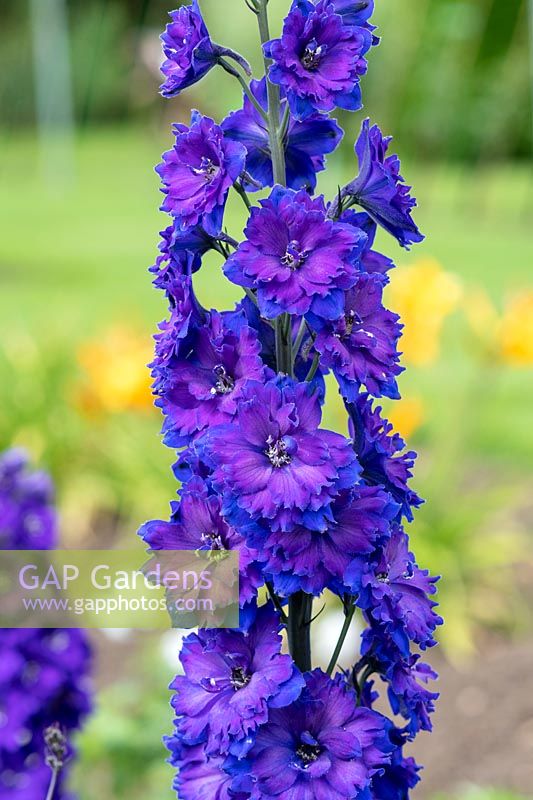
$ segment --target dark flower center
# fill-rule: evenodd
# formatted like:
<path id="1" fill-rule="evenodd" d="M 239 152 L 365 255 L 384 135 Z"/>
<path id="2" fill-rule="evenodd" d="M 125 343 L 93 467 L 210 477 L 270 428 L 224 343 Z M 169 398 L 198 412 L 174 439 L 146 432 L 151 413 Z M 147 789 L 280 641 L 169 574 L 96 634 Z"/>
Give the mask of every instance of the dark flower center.
<path id="1" fill-rule="evenodd" d="M 284 256 L 282 257 L 281 262 L 284 266 L 288 266 L 291 270 L 295 270 L 302 266 L 307 257 L 307 251 L 300 251 L 300 246 L 298 241 L 292 240 L 288 245 Z"/>
<path id="2" fill-rule="evenodd" d="M 199 168 L 193 168 L 194 174 L 199 175 L 203 175 L 206 182 L 210 182 L 218 173 L 219 169 L 215 163 L 212 160 L 205 156 L 204 155 L 201 159 Z"/>
<path id="3" fill-rule="evenodd" d="M 319 65 L 322 58 L 325 54 L 327 50 L 327 45 L 319 45 L 316 39 L 312 39 L 307 45 L 302 55 L 301 60 L 302 65 L 308 70 L 315 70 Z"/>
<path id="4" fill-rule="evenodd" d="M 306 767 L 318 759 L 323 749 L 317 744 L 301 743 L 298 747 L 296 751 L 297 756 L 300 758 L 305 768 Z"/>
<path id="5" fill-rule="evenodd" d="M 226 371 L 225 367 L 222 365 L 217 365 L 212 369 L 216 377 L 216 381 L 215 385 L 211 390 L 211 394 L 216 395 L 224 395 L 229 393 L 235 388 L 235 381 Z"/>
<path id="6" fill-rule="evenodd" d="M 287 452 L 288 448 L 287 443 L 282 439 L 275 440 L 270 436 L 267 440 L 268 448 L 264 451 L 273 467 L 280 468 L 291 463 L 291 455 Z"/>
<path id="7" fill-rule="evenodd" d="M 220 534 L 214 531 L 210 532 L 206 532 L 201 535 L 201 540 L 203 544 L 207 546 L 212 550 L 224 550 L 225 548 Z"/>
<path id="8" fill-rule="evenodd" d="M 389 572 L 387 571 L 383 571 L 378 572 L 376 575 L 377 580 L 382 583 L 387 584 L 390 582 L 389 579 Z"/>
<path id="9" fill-rule="evenodd" d="M 242 688 L 243 688 L 250 682 L 251 678 L 242 667 L 233 667 L 231 674 L 231 683 L 235 691 L 237 691 Z"/>

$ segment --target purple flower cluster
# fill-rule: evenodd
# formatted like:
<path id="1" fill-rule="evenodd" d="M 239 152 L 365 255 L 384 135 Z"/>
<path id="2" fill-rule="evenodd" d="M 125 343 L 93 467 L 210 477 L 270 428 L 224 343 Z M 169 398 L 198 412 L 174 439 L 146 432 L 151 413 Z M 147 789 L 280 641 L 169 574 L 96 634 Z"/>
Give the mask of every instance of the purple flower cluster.
<path id="1" fill-rule="evenodd" d="M 90 692 L 87 684 L 91 655 L 85 633 L 77 630 L 53 630 L 7 629 L 0 634 L 0 800 L 34 800 L 45 796 L 50 779 L 50 770 L 44 761 L 43 733 L 51 724 L 58 723 L 68 732 L 77 729 L 90 709 Z M 25 454 L 19 450 L 9 450 L 0 457 L 0 550 L 42 550 L 54 548 L 56 541 L 56 516 L 53 504 L 53 489 L 50 479 L 43 473 L 29 471 Z M 67 797 L 61 784 L 56 797 Z"/>
<path id="2" fill-rule="evenodd" d="M 175 143 L 158 168 L 171 225 L 162 233 L 159 256 L 152 270 L 155 286 L 165 292 L 170 312 L 158 331 L 152 365 L 156 403 L 163 413 L 164 443 L 176 452 L 174 471 L 181 485 L 169 519 L 147 522 L 139 532 L 150 549 L 237 550 L 240 555 L 240 629 L 199 631 L 186 637 L 180 657 L 182 671 L 172 684 L 175 731 L 167 742 L 177 774 L 174 788 L 182 799 L 221 800 L 405 800 L 418 780 L 419 767 L 404 753 L 406 743 L 429 726 L 436 695 L 426 684 L 436 676 L 417 653 L 433 646 L 440 618 L 435 611 L 435 581 L 416 562 L 403 526 L 422 502 L 410 485 L 415 457 L 374 404 L 374 398 L 399 398 L 401 321 L 383 302 L 392 260 L 374 249 L 378 227 L 388 231 L 405 247 L 422 239 L 411 215 L 415 202 L 402 178 L 397 157 L 386 154 L 390 141 L 366 120 L 355 146 L 360 174 L 329 200 L 315 193 L 318 175 L 344 135 L 329 111 L 361 109 L 361 82 L 370 48 L 378 43 L 371 20 L 374 0 L 293 0 L 279 40 L 267 37 L 267 0 L 247 0 L 248 8 L 258 17 L 266 63 L 265 76 L 250 82 L 227 63 L 221 65 L 244 86 L 243 106 L 218 123 L 194 111 L 190 127 L 175 125 Z M 166 96 L 173 96 L 223 60 L 222 50 L 211 41 L 196 2 L 180 8 L 164 36 Z M 313 668 L 310 646 L 313 598 L 330 589 L 342 602 L 347 621 L 326 672 Z M 245 295 L 232 311 L 203 309 L 193 286 L 207 251 L 218 253 L 224 274 Z M 349 417 L 348 437 L 321 426 L 327 373 L 335 378 Z M 231 190 L 245 202 L 249 213 L 242 239 L 235 239 L 224 226 L 225 203 Z M 366 623 L 359 652 L 338 670 L 337 657 L 354 613 Z M 385 685 L 394 722 L 373 709 L 377 696 L 374 675 Z M 283 651 L 282 629 L 287 628 L 289 653 Z M 268 188 L 268 195 L 254 203 L 254 192 Z M 262 606 L 260 589 L 271 597 Z"/>

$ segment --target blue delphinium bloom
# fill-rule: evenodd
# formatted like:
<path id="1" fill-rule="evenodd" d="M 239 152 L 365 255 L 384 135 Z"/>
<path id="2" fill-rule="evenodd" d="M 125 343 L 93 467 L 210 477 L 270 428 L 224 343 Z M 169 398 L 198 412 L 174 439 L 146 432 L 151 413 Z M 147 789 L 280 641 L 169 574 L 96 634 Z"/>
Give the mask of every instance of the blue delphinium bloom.
<path id="1" fill-rule="evenodd" d="M 246 239 L 227 260 L 224 269 L 228 278 L 238 285 L 256 288 L 259 310 L 264 317 L 272 318 L 284 312 L 302 314 L 312 311 L 316 316 L 334 320 L 343 313 L 344 291 L 355 284 L 358 259 L 366 241 L 366 235 L 352 226 L 334 222 L 326 218 L 326 210 L 323 197 L 313 199 L 304 191 L 295 191 L 276 187 L 268 199 L 261 202 L 261 207 L 252 210 L 245 232 Z"/>
<path id="2" fill-rule="evenodd" d="M 350 433 L 353 438 L 355 451 L 362 469 L 362 477 L 369 484 L 383 486 L 400 505 L 401 513 L 410 522 L 413 518 L 413 510 L 421 505 L 423 501 L 408 485 L 416 457 L 415 451 L 405 451 L 406 444 L 399 434 L 393 432 L 393 426 L 381 416 L 381 407 L 373 407 L 372 401 L 367 394 L 361 394 L 354 403 L 347 405 L 350 416 Z"/>
<path id="3" fill-rule="evenodd" d="M 175 693 L 172 704 L 177 716 L 177 731 L 186 744 L 208 743 L 206 749 L 209 754 L 226 753 L 241 754 L 250 746 L 251 738 L 258 728 L 268 720 L 270 709 L 282 707 L 289 704 L 299 695 L 303 685 L 303 679 L 289 656 L 281 653 L 280 620 L 271 603 L 257 608 L 248 609 L 247 624 L 240 630 L 202 630 L 185 638 L 180 658 L 185 674 L 177 676 L 171 686 Z"/>
<path id="4" fill-rule="evenodd" d="M 244 170 L 246 151 L 243 145 L 225 138 L 222 129 L 211 119 L 193 111 L 190 128 L 180 123 L 174 126 L 176 140 L 173 148 L 163 154 L 163 161 L 156 169 L 162 181 L 165 198 L 161 208 L 175 218 L 182 230 L 201 224 L 206 232 L 214 236 L 220 233 L 223 213 L 228 191 Z"/>
<path id="5" fill-rule="evenodd" d="M 223 517 L 221 511 L 221 500 L 219 496 L 208 494 L 206 482 L 199 477 L 192 477 L 184 487 L 179 503 L 172 503 L 172 516 L 170 521 L 154 520 L 146 523 L 139 529 L 139 534 L 151 550 L 185 550 L 202 551 L 237 550 L 239 554 L 240 600 L 242 604 L 249 602 L 255 598 L 257 590 L 264 582 L 261 569 L 261 565 L 257 563 L 258 553 L 249 547 L 244 539 Z"/>
<path id="6" fill-rule="evenodd" d="M 222 56 L 227 56 L 236 60 L 248 73 L 249 69 L 247 62 L 236 53 L 213 43 L 202 16 L 198 0 L 192 0 L 192 4 L 168 13 L 172 20 L 161 37 L 165 59 L 160 68 L 166 80 L 161 87 L 161 94 L 168 98 L 176 96 L 182 91 L 202 79 L 220 60 Z"/>
<path id="7" fill-rule="evenodd" d="M 257 787 L 257 797 L 290 800 L 294 798 L 306 798 L 336 800 L 354 800 L 368 789 L 373 775 L 378 774 L 389 761 L 392 748 L 389 737 L 390 723 L 381 715 L 369 709 L 358 707 L 355 693 L 343 686 L 341 680 L 333 680 L 319 670 L 307 674 L 305 689 L 297 700 L 284 708 L 272 710 L 268 721 L 258 732 L 247 762 L 249 772 Z"/>
<path id="8" fill-rule="evenodd" d="M 343 137 L 343 132 L 336 121 L 319 114 L 313 114 L 302 122 L 291 117 L 283 141 L 285 156 L 287 187 L 297 190 L 303 188 L 312 192 L 316 187 L 316 174 L 325 168 L 325 155 L 334 151 Z M 246 172 L 253 178 L 253 183 L 244 179 L 245 188 L 252 191 L 262 187 L 274 185 L 272 161 L 270 150 L 269 132 L 265 121 L 248 97 L 244 94 L 243 109 L 233 112 L 222 122 L 221 126 L 226 136 L 243 144 L 247 149 L 246 164 Z M 266 79 L 259 81 L 252 81 L 249 88 L 263 109 L 267 109 Z M 280 123 L 285 113 L 287 102 L 284 98 L 280 104 Z"/>
<path id="9" fill-rule="evenodd" d="M 356 558 L 347 570 L 346 579 L 354 594 L 358 595 L 357 603 L 373 619 L 380 622 L 405 657 L 409 656 L 410 642 L 414 642 L 424 649 L 435 644 L 434 635 L 435 629 L 443 620 L 433 611 L 437 603 L 430 598 L 435 594 L 437 578 L 431 577 L 427 570 L 421 570 L 417 565 L 409 548 L 408 535 L 397 526 L 383 548 L 378 550 L 373 558 L 368 559 Z"/>
<path id="10" fill-rule="evenodd" d="M 45 796 L 50 779 L 50 770 L 44 761 L 44 730 L 52 724 L 59 723 L 68 732 L 78 728 L 91 706 L 90 689 L 87 683 L 91 654 L 85 631 L 61 630 L 5 629 L 0 636 L 0 800 L 31 800 Z M 53 548 L 57 542 L 57 523 L 52 482 L 45 473 L 30 470 L 27 457 L 23 451 L 14 448 L 0 456 L 0 550 L 45 550 Z M 64 792 L 62 775 L 57 796 L 62 799 Z"/>
<path id="11" fill-rule="evenodd" d="M 299 590 L 315 595 L 321 594 L 325 587 L 341 595 L 350 590 L 345 577 L 353 558 L 367 556 L 375 550 L 376 539 L 389 536 L 390 523 L 397 512 L 397 507 L 388 494 L 377 487 L 357 486 L 349 491 L 343 491 L 331 503 L 317 531 L 309 525 L 297 525 L 289 531 L 273 530 L 270 525 L 250 525 L 246 532 L 246 538 L 262 555 L 264 573 L 269 577 L 278 593 L 283 596 L 289 596 Z"/>
<path id="12" fill-rule="evenodd" d="M 409 249 L 409 244 L 421 242 L 424 237 L 420 232 L 412 217 L 412 210 L 416 205 L 416 200 L 409 195 L 411 187 L 405 184 L 400 173 L 400 161 L 396 155 L 386 155 L 392 137 L 384 137 L 377 125 L 370 127 L 370 122 L 367 118 L 363 123 L 361 132 L 355 147 L 360 169 L 359 176 L 342 190 L 342 196 L 349 198 L 367 211 L 374 220 L 397 239 L 401 245 Z"/>
<path id="13" fill-rule="evenodd" d="M 224 771 L 223 767 L 227 761 L 226 755 L 207 755 L 205 743 L 189 746 L 184 744 L 181 737 L 177 734 L 166 739 L 165 743 L 171 754 L 169 762 L 177 771 L 173 787 L 181 800 L 247 800 L 250 796 L 248 792 L 242 792 L 234 791 L 232 787 L 235 781 L 234 777 Z"/>
<path id="14" fill-rule="evenodd" d="M 359 81 L 367 68 L 365 55 L 372 45 L 372 36 L 369 29 L 345 25 L 341 16 L 335 13 L 334 5 L 328 0 L 321 0 L 316 6 L 309 0 L 298 0 L 286 17 L 281 38 L 273 40 L 264 47 L 265 53 L 274 62 L 269 72 L 270 80 L 284 89 L 293 115 L 298 119 L 305 119 L 317 111 L 328 112 L 337 106 L 352 111 L 357 111 L 362 105 Z"/>
<path id="15" fill-rule="evenodd" d="M 342 490 L 350 487 L 357 481 L 360 469 L 349 440 L 339 434 L 319 428 L 321 417 L 320 400 L 308 384 L 270 382 L 264 385 L 250 381 L 244 392 L 232 423 L 211 428 L 202 444 L 213 470 L 212 480 L 215 487 L 223 495 L 226 514 L 240 509 L 255 519 L 267 519 L 272 526 L 284 527 L 303 520 L 306 514 L 322 510 Z"/>
<path id="16" fill-rule="evenodd" d="M 181 659 L 184 672 L 174 682 L 175 733 L 166 741 L 176 770 L 175 791 L 184 800 L 407 800 L 421 769 L 404 750 L 420 730 L 430 730 L 436 695 L 426 684 L 436 676 L 416 651 L 433 646 L 440 619 L 435 610 L 436 580 L 418 567 L 402 526 L 422 502 L 409 483 L 416 456 L 373 404 L 376 397 L 399 398 L 401 318 L 384 306 L 383 296 L 393 261 L 375 249 L 376 233 L 381 226 L 406 247 L 423 239 L 411 215 L 415 202 L 379 128 L 365 121 L 355 146 L 360 175 L 329 199 L 315 195 L 318 174 L 342 138 L 343 130 L 329 114 L 337 107 L 353 111 L 361 107 L 361 82 L 370 48 L 379 43 L 371 19 L 375 0 L 292 0 L 280 38 L 268 41 L 268 8 L 264 0 L 245 0 L 259 22 L 265 77 L 249 81 L 223 55 L 249 70 L 242 57 L 213 44 L 196 3 L 175 13 L 165 36 L 165 95 L 173 96 L 218 64 L 240 81 L 244 103 L 219 124 L 194 112 L 191 126 L 176 126 L 176 143 L 158 168 L 166 197 L 162 208 L 174 219 L 162 235 L 159 258 L 150 272 L 169 303 L 169 316 L 159 329 L 152 368 L 156 401 L 164 416 L 164 443 L 174 450 L 174 476 L 182 484 L 169 521 L 154 520 L 139 531 L 150 549 L 238 550 L 240 555 L 240 629 L 202 630 L 185 638 Z M 312 601 L 327 589 L 342 599 L 345 621 L 325 673 L 313 669 L 310 629 L 319 604 Z M 207 311 L 194 293 L 198 270 L 211 269 L 218 256 L 225 276 L 243 291 L 232 311 Z M 349 415 L 349 438 L 320 427 L 328 377 L 335 380 Z M 236 241 L 223 214 L 231 188 L 249 211 L 242 242 Z M 336 662 L 356 611 L 364 623 L 360 650 L 351 663 Z M 386 693 L 394 723 L 375 712 L 381 694 Z M 282 653 L 281 628 L 285 627 L 290 656 Z M 254 194 L 271 186 L 269 197 Z"/>
<path id="17" fill-rule="evenodd" d="M 321 366 L 332 369 L 338 382 L 343 397 L 350 402 L 356 401 L 361 387 L 365 386 L 370 393 L 377 397 L 384 396 L 397 399 L 399 394 L 396 378 L 402 371 L 397 345 L 401 332 L 399 316 L 384 308 L 382 303 L 383 289 L 386 282 L 382 275 L 362 273 L 357 276 L 355 284 L 345 293 L 343 313 L 338 319 L 325 321 L 309 315 L 310 322 L 318 331 L 313 347 L 321 354 Z"/>
<path id="18" fill-rule="evenodd" d="M 250 380 L 263 380 L 264 369 L 260 356 L 260 344 L 254 331 L 243 323 L 237 332 L 229 326 L 223 316 L 212 310 L 202 326 L 193 330 L 188 337 L 186 351 L 175 356 L 167 365 L 164 382 L 158 383 L 156 405 L 160 406 L 165 416 L 164 431 L 172 440 L 173 446 L 187 443 L 188 437 L 211 425 L 216 425 L 230 420 L 235 414 L 243 391 Z"/>

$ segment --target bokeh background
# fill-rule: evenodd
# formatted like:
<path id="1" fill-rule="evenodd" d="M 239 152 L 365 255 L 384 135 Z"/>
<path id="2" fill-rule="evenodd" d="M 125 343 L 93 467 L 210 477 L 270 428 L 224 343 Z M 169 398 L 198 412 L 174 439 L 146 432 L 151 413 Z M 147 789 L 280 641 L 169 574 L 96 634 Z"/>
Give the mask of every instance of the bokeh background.
<path id="1" fill-rule="evenodd" d="M 377 0 L 376 18 L 383 44 L 372 53 L 364 90 L 366 112 L 392 134 L 420 204 L 417 220 L 428 238 L 414 252 L 398 251 L 392 238 L 379 243 L 398 261 L 387 299 L 405 321 L 403 400 L 389 411 L 396 426 L 420 452 L 415 486 L 427 500 L 411 530 L 421 564 L 444 576 L 439 593 L 446 624 L 432 658 L 440 673 L 442 698 L 433 736 L 422 736 L 416 752 L 427 766 L 418 800 L 509 800 L 533 796 L 533 495 L 533 292 L 532 185 L 533 9 L 523 0 Z M 147 518 L 164 517 L 176 489 L 170 472 L 171 454 L 159 443 L 159 416 L 152 408 L 146 362 L 150 360 L 151 335 L 165 312 L 162 298 L 151 288 L 147 267 L 154 261 L 161 226 L 157 180 L 152 168 L 170 141 L 170 122 L 187 119 L 191 105 L 218 118 L 240 104 L 240 90 L 230 77 L 218 71 L 181 98 L 166 104 L 158 95 L 159 33 L 166 21 L 167 0 L 1 0 L 0 23 L 0 448 L 21 444 L 52 473 L 57 485 L 65 547 L 111 547 L 132 542 L 137 526 Z M 171 773 L 160 738 L 172 726 L 166 687 L 177 667 L 178 632 L 160 636 L 115 631 L 96 638 L 95 679 L 99 691 L 96 712 L 79 741 L 80 751 L 74 782 L 82 799 L 171 800 Z M 213 38 L 238 50 L 259 65 L 253 18 L 241 0 L 202 0 Z M 356 169 L 352 146 L 362 117 L 345 115 L 346 137 L 321 185 L 329 194 Z M 237 296 L 212 262 L 198 275 L 198 292 L 205 304 L 228 307 Z M 339 624 L 333 604 L 321 615 L 316 653 L 329 655 Z M 326 409 L 327 423 L 343 431 L 346 423 L 334 398 Z M 230 227 L 239 236 L 243 220 L 239 204 L 230 204 Z M 289 0 L 271 0 L 274 32 Z"/>

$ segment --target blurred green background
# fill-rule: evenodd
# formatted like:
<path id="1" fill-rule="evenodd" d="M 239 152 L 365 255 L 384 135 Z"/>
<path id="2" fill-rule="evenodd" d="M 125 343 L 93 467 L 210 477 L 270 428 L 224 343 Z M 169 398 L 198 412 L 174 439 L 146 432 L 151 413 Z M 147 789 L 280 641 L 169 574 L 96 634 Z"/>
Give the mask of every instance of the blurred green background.
<path id="1" fill-rule="evenodd" d="M 376 20 L 383 44 L 372 52 L 364 86 L 365 112 L 394 135 L 404 172 L 420 203 L 417 220 L 428 238 L 414 252 L 399 251 L 394 241 L 383 236 L 379 244 L 399 262 L 387 299 L 406 324 L 402 401 L 389 411 L 396 426 L 420 452 L 415 486 L 428 501 L 411 528 L 420 563 L 443 575 L 440 596 L 446 622 L 440 652 L 432 655 L 440 672 L 443 697 L 434 735 L 423 739 L 417 751 L 427 768 L 415 797 L 462 800 L 513 800 L 533 793 L 533 621 L 532 617 L 533 343 L 532 29 L 533 12 L 524 0 L 377 0 Z M 0 447 L 23 445 L 51 471 L 58 487 L 65 545 L 108 548 L 131 540 L 140 521 L 164 515 L 176 490 L 169 468 L 172 458 L 158 440 L 159 419 L 151 404 L 147 371 L 152 335 L 166 311 L 146 272 L 155 257 L 160 227 L 158 183 L 152 168 L 170 143 L 170 123 L 187 119 L 191 106 L 220 118 L 240 103 L 240 87 L 226 74 L 216 73 L 171 104 L 158 97 L 159 36 L 169 7 L 163 0 L 2 0 L 0 18 Z M 97 711 L 82 736 L 75 781 L 82 800 L 95 797 L 170 800 L 172 776 L 159 738 L 172 727 L 166 686 L 177 668 L 178 634 L 161 638 L 131 633 L 96 638 Z M 213 38 L 244 53 L 257 68 L 259 63 L 253 18 L 241 0 L 202 0 Z M 330 194 L 356 170 L 352 148 L 362 116 L 342 115 L 347 136 L 321 179 L 321 190 Z M 198 274 L 198 291 L 205 304 L 229 307 L 239 292 L 224 281 L 215 258 Z M 337 624 L 333 604 L 315 646 L 327 650 Z M 345 430 L 341 408 L 333 393 L 326 411 L 327 424 Z M 237 238 L 244 222 L 239 202 L 230 201 L 228 225 Z M 274 33 L 289 1 L 271 0 Z"/>

